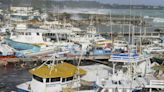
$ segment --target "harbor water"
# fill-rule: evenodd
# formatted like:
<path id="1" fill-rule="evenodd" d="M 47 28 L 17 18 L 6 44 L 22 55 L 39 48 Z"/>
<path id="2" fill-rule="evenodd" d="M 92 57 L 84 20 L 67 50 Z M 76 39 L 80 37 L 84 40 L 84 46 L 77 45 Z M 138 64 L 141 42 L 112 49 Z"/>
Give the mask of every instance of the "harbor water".
<path id="1" fill-rule="evenodd" d="M 6 67 L 1 66 L 0 69 L 0 77 L 1 75 L 0 82 L 0 92 L 6 92 L 17 91 L 16 86 L 17 85 L 23 82 L 29 81 L 31 80 L 31 76 L 28 72 L 28 69 L 26 68 L 18 68 L 13 65 L 14 64 L 10 64 Z"/>

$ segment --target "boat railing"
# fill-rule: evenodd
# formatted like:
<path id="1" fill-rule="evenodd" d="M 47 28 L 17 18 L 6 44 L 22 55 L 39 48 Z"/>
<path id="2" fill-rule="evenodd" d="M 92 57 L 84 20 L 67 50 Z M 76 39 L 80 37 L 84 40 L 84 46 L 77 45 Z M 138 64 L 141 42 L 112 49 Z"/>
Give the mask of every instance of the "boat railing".
<path id="1" fill-rule="evenodd" d="M 150 84 L 145 87 L 149 88 L 164 88 L 164 80 L 150 80 Z"/>
<path id="2" fill-rule="evenodd" d="M 150 80 L 150 85 L 163 85 L 164 87 L 164 80 Z"/>
<path id="3" fill-rule="evenodd" d="M 131 61 L 129 62 L 134 62 L 132 61 L 137 62 L 142 61 L 146 59 L 146 57 L 137 55 L 130 56 L 130 55 L 125 56 L 121 56 L 117 55 L 119 56 L 115 55 L 112 55 L 110 60 L 108 61 L 116 60 L 117 61 L 121 61 L 126 62 L 124 61 L 128 62 Z"/>

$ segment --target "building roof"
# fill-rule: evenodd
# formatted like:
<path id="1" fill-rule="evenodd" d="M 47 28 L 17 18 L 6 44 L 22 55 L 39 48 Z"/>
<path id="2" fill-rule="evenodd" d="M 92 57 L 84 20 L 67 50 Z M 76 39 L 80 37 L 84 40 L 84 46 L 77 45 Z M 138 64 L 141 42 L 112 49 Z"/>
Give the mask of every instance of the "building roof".
<path id="1" fill-rule="evenodd" d="M 38 76 L 42 78 L 53 78 L 60 77 L 65 78 L 74 76 L 77 72 L 78 68 L 75 66 L 68 63 L 62 63 L 54 65 L 53 65 L 51 69 L 49 66 L 45 65 L 37 67 L 31 70 L 30 71 L 31 74 Z M 79 74 L 82 75 L 86 74 L 86 71 L 82 69 L 79 69 Z"/>

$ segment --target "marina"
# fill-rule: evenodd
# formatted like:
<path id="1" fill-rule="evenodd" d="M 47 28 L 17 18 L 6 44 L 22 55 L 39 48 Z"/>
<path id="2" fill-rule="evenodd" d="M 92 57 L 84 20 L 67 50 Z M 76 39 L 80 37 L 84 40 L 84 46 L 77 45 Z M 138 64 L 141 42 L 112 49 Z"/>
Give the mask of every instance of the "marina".
<path id="1" fill-rule="evenodd" d="M 9 0 L 7 1 L 0 1 L 0 27 L 0 92 L 164 92 L 164 25 L 163 27 L 164 21 L 164 5 L 158 5 L 160 6 L 146 4 L 142 5 L 134 4 L 137 3 L 130 0 L 128 4 L 125 0 L 125 5 L 112 3 L 104 0 L 100 1 L 92 0 L 81 1 L 67 0 L 57 1 L 59 0 L 39 0 L 41 1 L 35 0 Z"/>

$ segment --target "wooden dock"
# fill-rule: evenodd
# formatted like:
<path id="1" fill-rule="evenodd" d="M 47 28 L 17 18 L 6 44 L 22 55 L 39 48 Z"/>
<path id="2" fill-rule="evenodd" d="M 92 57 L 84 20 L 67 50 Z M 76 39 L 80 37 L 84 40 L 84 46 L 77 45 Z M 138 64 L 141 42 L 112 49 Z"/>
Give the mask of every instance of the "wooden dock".
<path id="1" fill-rule="evenodd" d="M 81 59 L 82 60 L 94 60 L 92 61 L 97 60 L 106 60 L 110 59 L 110 55 L 101 55 L 97 56 L 99 55 L 96 55 L 92 56 L 94 55 L 87 56 L 83 55 Z M 78 59 L 82 56 L 78 55 L 74 56 L 73 55 L 71 56 L 67 56 L 60 58 L 56 59 L 59 60 L 64 60 L 62 61 L 67 60 L 80 60 Z M 50 59 L 50 57 L 45 57 L 40 60 L 44 60 L 43 61 Z"/>
<path id="2" fill-rule="evenodd" d="M 46 56 L 48 57 L 45 56 L 43 57 L 38 57 L 24 58 L 15 58 L 1 59 L 0 61 L 0 65 L 5 65 L 9 63 L 13 63 L 26 62 L 33 62 L 37 61 L 40 62 L 48 60 L 51 60 L 51 56 Z M 84 61 L 82 60 L 87 60 L 99 63 L 101 63 L 101 62 L 97 60 L 106 60 L 110 59 L 110 55 L 98 55 L 100 56 L 94 55 L 96 56 L 90 55 L 92 56 L 82 56 L 81 60 Z M 67 60 L 77 60 L 78 61 L 81 56 L 79 55 L 74 56 L 76 55 L 73 56 L 72 54 L 72 56 L 68 55 L 69 56 L 65 56 L 60 58 L 55 59 L 58 60 L 64 61 Z"/>

